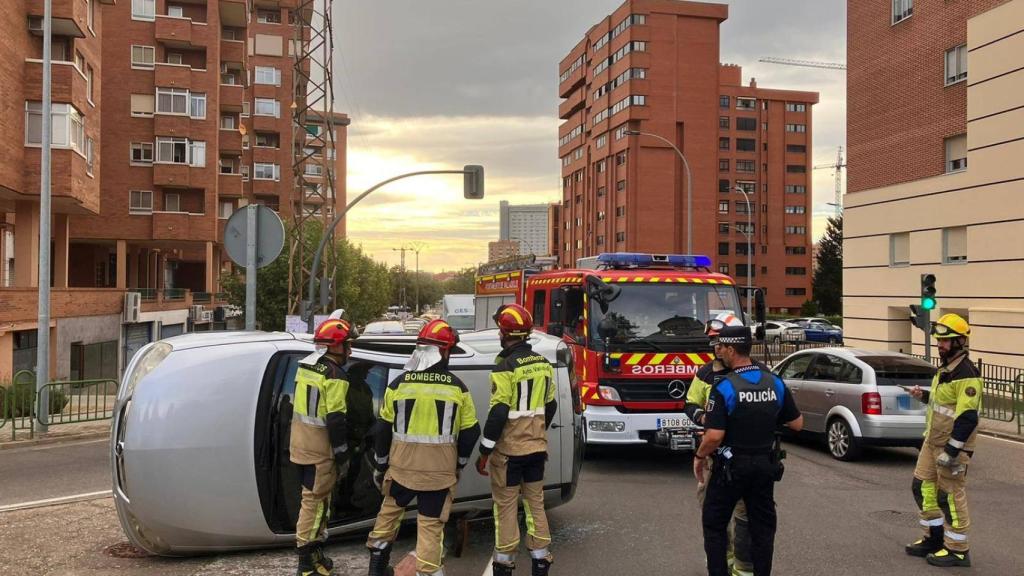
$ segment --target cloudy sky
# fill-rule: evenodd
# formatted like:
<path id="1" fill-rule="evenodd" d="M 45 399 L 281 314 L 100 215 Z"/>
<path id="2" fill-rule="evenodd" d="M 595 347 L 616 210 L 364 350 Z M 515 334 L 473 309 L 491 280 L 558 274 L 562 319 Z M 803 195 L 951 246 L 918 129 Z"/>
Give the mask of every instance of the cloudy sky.
<path id="1" fill-rule="evenodd" d="M 558 201 L 561 172 L 557 154 L 558 63 L 592 26 L 619 6 L 622 0 L 335 0 L 335 61 L 336 109 L 350 114 L 348 191 L 350 198 L 379 181 L 406 171 L 459 167 L 468 163 L 483 164 L 487 171 L 487 199 L 480 201 L 463 201 L 461 176 L 423 177 L 397 182 L 369 197 L 350 213 L 348 227 L 350 238 L 377 259 L 396 264 L 399 256 L 391 249 L 413 241 L 427 244 L 420 256 L 420 267 L 432 271 L 460 268 L 486 260 L 486 241 L 497 239 L 499 200 L 521 203 Z M 721 27 L 721 61 L 743 65 L 745 81 L 754 76 L 762 87 L 818 91 L 822 102 L 814 108 L 814 163 L 834 162 L 837 145 L 845 145 L 845 76 L 843 72 L 758 63 L 761 56 L 845 62 L 845 2 L 841 0 L 730 0 L 730 17 Z M 814 230 L 816 239 L 823 230 L 834 188 L 831 170 L 814 171 Z"/>

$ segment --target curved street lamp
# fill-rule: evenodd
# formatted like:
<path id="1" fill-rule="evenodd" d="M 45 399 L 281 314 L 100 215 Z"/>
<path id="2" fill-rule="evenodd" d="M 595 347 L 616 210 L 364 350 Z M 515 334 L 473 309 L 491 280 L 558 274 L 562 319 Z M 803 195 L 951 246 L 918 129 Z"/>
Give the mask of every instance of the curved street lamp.
<path id="1" fill-rule="evenodd" d="M 692 254 L 692 176 L 690 167 L 687 160 L 679 148 L 671 141 L 659 135 L 647 132 L 636 130 L 626 130 L 624 134 L 636 136 L 646 135 L 657 139 L 669 145 L 677 154 L 681 160 L 685 169 L 687 181 L 686 233 L 686 250 L 687 254 Z"/>

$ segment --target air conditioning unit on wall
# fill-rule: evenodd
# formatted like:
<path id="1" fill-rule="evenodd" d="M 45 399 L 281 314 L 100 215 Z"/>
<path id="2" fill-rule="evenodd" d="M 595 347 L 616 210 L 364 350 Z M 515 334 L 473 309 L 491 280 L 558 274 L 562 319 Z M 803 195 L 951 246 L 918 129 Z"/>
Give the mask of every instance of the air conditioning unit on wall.
<path id="1" fill-rule="evenodd" d="M 126 292 L 124 296 L 124 303 L 122 321 L 124 323 L 135 323 L 139 322 L 141 309 L 141 294 L 137 292 Z"/>
<path id="2" fill-rule="evenodd" d="M 191 305 L 189 311 L 189 319 L 195 322 L 200 321 L 204 310 L 204 307 L 201 305 Z"/>
<path id="3" fill-rule="evenodd" d="M 213 312 L 214 311 L 211 310 L 207 311 L 203 311 L 201 317 L 201 321 L 207 323 L 212 322 L 213 320 Z"/>

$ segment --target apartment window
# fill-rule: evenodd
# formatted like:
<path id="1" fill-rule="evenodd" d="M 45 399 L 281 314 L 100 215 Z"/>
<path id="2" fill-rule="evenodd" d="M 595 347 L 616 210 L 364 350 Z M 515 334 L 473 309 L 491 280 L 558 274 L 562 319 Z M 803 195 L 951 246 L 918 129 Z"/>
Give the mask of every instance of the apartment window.
<path id="1" fill-rule="evenodd" d="M 185 18 L 185 9 L 180 6 L 173 6 L 167 5 L 167 15 L 173 18 Z"/>
<path id="2" fill-rule="evenodd" d="M 787 102 L 785 108 L 787 112 L 806 112 L 806 104 L 802 103 L 791 103 Z"/>
<path id="3" fill-rule="evenodd" d="M 269 10 L 261 9 L 257 11 L 257 22 L 263 24 L 281 24 L 281 12 L 278 10 Z"/>
<path id="4" fill-rule="evenodd" d="M 806 165 L 786 165 L 786 173 L 806 173 Z"/>
<path id="5" fill-rule="evenodd" d="M 602 221 L 606 219 L 606 213 L 603 211 L 598 211 L 597 215 L 596 217 L 597 221 Z"/>
<path id="6" fill-rule="evenodd" d="M 183 65 L 183 56 L 181 53 L 173 52 L 168 52 L 165 57 L 167 64 L 179 65 Z"/>
<path id="7" fill-rule="evenodd" d="M 719 172 L 730 172 L 730 161 L 727 159 L 719 159 Z"/>
<path id="8" fill-rule="evenodd" d="M 247 134 L 243 134 L 241 137 L 242 150 L 246 150 L 250 148 L 250 136 Z"/>
<path id="9" fill-rule="evenodd" d="M 276 133 L 258 133 L 256 135 L 255 147 L 279 148 L 280 136 Z"/>
<path id="10" fill-rule="evenodd" d="M 730 224 L 727 222 L 718 222 L 718 230 L 719 234 L 728 235 L 730 231 Z"/>
<path id="11" fill-rule="evenodd" d="M 94 68 L 90 65 L 86 67 L 87 93 L 89 102 L 92 103 L 94 98 Z"/>
<path id="12" fill-rule="evenodd" d="M 625 242 L 626 237 L 626 233 L 624 232 L 617 232 L 616 235 L 616 242 L 620 243 Z"/>
<path id="13" fill-rule="evenodd" d="M 735 202 L 735 210 L 737 214 L 744 215 L 756 212 L 756 205 L 752 202 L 748 205 L 747 200 L 739 200 Z"/>
<path id="14" fill-rule="evenodd" d="M 891 267 L 902 266 L 908 266 L 910 262 L 909 247 L 909 233 L 898 233 L 889 235 L 889 264 Z"/>
<path id="15" fill-rule="evenodd" d="M 756 151 L 756 141 L 753 139 L 736 138 L 736 151 L 752 152 Z"/>
<path id="16" fill-rule="evenodd" d="M 620 140 L 626 137 L 626 131 L 629 129 L 626 123 L 616 128 L 614 133 L 616 141 Z"/>
<path id="17" fill-rule="evenodd" d="M 718 210 L 720 214 L 729 214 L 729 201 L 724 199 L 723 201 L 719 201 Z"/>
<path id="18" fill-rule="evenodd" d="M 726 95 L 722 95 L 721 97 L 720 95 L 720 108 L 724 108 L 726 109 L 730 107 L 730 97 Z"/>
<path id="19" fill-rule="evenodd" d="M 785 185 L 785 193 L 790 194 L 806 194 L 806 187 L 803 185 Z"/>
<path id="20" fill-rule="evenodd" d="M 563 157 L 562 156 L 561 161 L 562 167 L 566 167 L 570 165 L 572 162 L 572 157 L 571 155 L 567 155 Z"/>
<path id="21" fill-rule="evenodd" d="M 322 166 L 318 164 L 305 164 L 304 169 L 304 174 L 308 176 L 322 176 Z"/>
<path id="22" fill-rule="evenodd" d="M 571 74 L 584 65 L 585 61 L 585 54 L 580 56 L 577 60 L 573 62 L 569 68 L 560 75 L 560 83 L 563 82 L 569 78 Z"/>
<path id="23" fill-rule="evenodd" d="M 801 205 L 799 206 L 785 206 L 785 214 L 805 214 L 806 207 Z"/>
<path id="24" fill-rule="evenodd" d="M 623 151 L 615 155 L 616 165 L 619 166 L 627 164 L 627 151 Z"/>
<path id="25" fill-rule="evenodd" d="M 757 127 L 757 122 L 756 118 L 738 117 L 736 120 L 736 129 L 743 131 L 756 131 Z"/>
<path id="26" fill-rule="evenodd" d="M 617 207 L 616 208 L 616 217 L 624 217 L 626 208 L 624 207 L 626 206 L 619 206 Z"/>
<path id="27" fill-rule="evenodd" d="M 785 255 L 806 255 L 806 246 L 785 246 Z"/>
<path id="28" fill-rule="evenodd" d="M 730 190 L 730 186 L 731 182 L 727 179 L 720 179 L 718 189 L 720 193 L 728 193 Z"/>
<path id="29" fill-rule="evenodd" d="M 595 146 L 595 147 L 599 149 L 604 147 L 607 143 L 607 135 L 605 134 L 600 136 L 596 139 Z"/>
<path id="30" fill-rule="evenodd" d="M 155 60 L 155 48 L 152 46 L 133 45 L 131 48 L 131 64 L 132 68 L 143 69 L 153 69 Z"/>
<path id="31" fill-rule="evenodd" d="M 130 193 L 130 199 L 129 214 L 147 214 L 152 213 L 153 207 L 153 202 L 152 191 L 144 191 L 132 190 Z"/>
<path id="32" fill-rule="evenodd" d="M 151 164 L 153 161 L 153 144 L 148 142 L 143 143 L 131 143 L 131 163 L 136 164 Z"/>
<path id="33" fill-rule="evenodd" d="M 207 102 L 205 93 L 190 93 L 190 103 L 189 114 L 192 119 L 206 119 L 206 110 Z"/>
<path id="34" fill-rule="evenodd" d="M 180 193 L 165 192 L 164 197 L 164 212 L 181 212 L 180 197 Z"/>
<path id="35" fill-rule="evenodd" d="M 737 181 L 735 186 L 743 192 L 750 195 L 754 194 L 756 190 L 756 183 L 751 181 Z"/>
<path id="36" fill-rule="evenodd" d="M 950 49 L 945 52 L 945 85 L 948 86 L 967 79 L 968 65 L 968 53 L 966 44 Z"/>
<path id="37" fill-rule="evenodd" d="M 596 238 L 596 245 L 600 246 L 605 244 L 605 236 L 603 235 L 598 235 Z M 540 294 L 544 294 L 542 291 Z"/>
<path id="38" fill-rule="evenodd" d="M 227 219 L 231 216 L 234 211 L 234 203 L 230 201 L 221 201 L 219 204 L 219 210 L 218 215 L 220 219 Z"/>
<path id="39" fill-rule="evenodd" d="M 156 162 L 164 163 L 187 164 L 189 147 L 187 138 L 156 137 Z"/>
<path id="40" fill-rule="evenodd" d="M 250 178 L 250 169 L 248 165 L 240 165 L 240 172 L 242 176 L 242 181 L 248 181 Z"/>
<path id="41" fill-rule="evenodd" d="M 51 146 L 62 148 L 72 148 L 85 156 L 86 151 L 85 120 L 81 113 L 72 105 L 64 103 L 51 103 Z M 26 109 L 25 124 L 25 144 L 30 145 L 42 145 L 42 102 L 25 102 Z"/>
<path id="42" fill-rule="evenodd" d="M 788 275 L 805 276 L 807 272 L 805 267 L 785 267 L 785 274 Z"/>
<path id="43" fill-rule="evenodd" d="M 603 186 L 598 188 L 596 193 L 598 197 L 602 197 L 606 195 L 606 187 Z"/>
<path id="44" fill-rule="evenodd" d="M 945 139 L 946 169 L 946 173 L 954 172 L 963 170 L 967 168 L 967 143 L 965 134 L 963 134 Z"/>
<path id="45" fill-rule="evenodd" d="M 792 123 L 794 124 L 786 123 L 785 128 L 786 132 L 797 133 L 806 133 L 806 124 L 798 124 Z"/>
<path id="46" fill-rule="evenodd" d="M 206 145 L 205 141 L 189 141 L 189 164 L 194 167 L 206 167 Z"/>
<path id="47" fill-rule="evenodd" d="M 275 67 L 255 66 L 255 82 L 256 84 L 280 86 L 281 80 L 281 71 Z"/>
<path id="48" fill-rule="evenodd" d="M 785 226 L 785 234 L 806 235 L 806 226 Z"/>
<path id="49" fill-rule="evenodd" d="M 727 242 L 718 242 L 718 255 L 722 256 L 725 255 L 729 255 L 730 251 L 730 244 Z"/>
<path id="50" fill-rule="evenodd" d="M 260 116 L 269 116 L 277 118 L 280 116 L 280 104 L 276 99 L 256 98 L 255 101 L 255 115 Z"/>
<path id="51" fill-rule="evenodd" d="M 751 160 L 736 160 L 736 172 L 747 172 L 751 173 L 755 171 L 755 161 Z"/>
<path id="52" fill-rule="evenodd" d="M 730 150 L 730 139 L 727 137 L 719 137 L 719 150 Z"/>
<path id="53" fill-rule="evenodd" d="M 156 90 L 156 112 L 164 114 L 187 114 L 189 110 L 189 91 L 185 89 L 163 88 L 158 87 Z"/>
<path id="54" fill-rule="evenodd" d="M 756 98 L 736 97 L 736 109 L 741 110 L 755 110 L 756 106 Z"/>
<path id="55" fill-rule="evenodd" d="M 234 28 L 224 27 L 222 30 L 222 39 L 226 40 L 243 41 L 244 39 L 244 33 L 238 29 Z"/>
<path id="56" fill-rule="evenodd" d="M 726 116 L 720 116 L 719 121 L 719 125 L 720 129 L 730 129 L 730 117 Z"/>
<path id="57" fill-rule="evenodd" d="M 785 296 L 802 296 L 806 295 L 806 288 L 785 288 Z"/>
<path id="58" fill-rule="evenodd" d="M 132 116 L 141 117 L 149 117 L 153 115 L 155 107 L 155 100 L 153 94 L 131 94 L 130 99 L 130 112 Z"/>
<path id="59" fill-rule="evenodd" d="M 224 130 L 233 130 L 237 128 L 237 124 L 235 116 L 225 115 L 221 116 L 220 128 Z"/>
<path id="60" fill-rule="evenodd" d="M 736 264 L 735 269 L 736 273 L 734 274 L 738 277 L 748 277 L 748 269 L 746 264 Z M 751 272 L 755 271 L 752 266 Z"/>
<path id="61" fill-rule="evenodd" d="M 256 180 L 278 180 L 280 175 L 278 164 L 268 163 L 255 163 L 253 177 Z"/>
<path id="62" fill-rule="evenodd" d="M 718 271 L 719 273 L 724 274 L 728 274 L 729 272 L 729 267 L 727 264 L 723 264 L 719 266 Z"/>
<path id="63" fill-rule="evenodd" d="M 966 227 L 944 228 L 942 232 L 943 250 L 943 264 L 967 263 L 967 255 L 967 244 Z"/>
<path id="64" fill-rule="evenodd" d="M 595 164 L 595 169 L 597 173 L 604 173 L 606 170 L 606 163 L 605 159 L 600 161 Z"/>
<path id="65" fill-rule="evenodd" d="M 768 123 L 766 122 L 762 122 L 762 131 L 767 133 L 768 129 Z M 768 144 L 767 142 L 763 144 L 765 150 L 767 150 Z"/>
<path id="66" fill-rule="evenodd" d="M 787 144 L 786 149 L 787 153 L 806 153 L 806 145 L 801 145 Z"/>
<path id="67" fill-rule="evenodd" d="M 913 0 L 892 0 L 892 24 L 896 24 L 910 17 L 913 13 Z"/>
<path id="68" fill-rule="evenodd" d="M 574 149 L 573 156 L 574 160 L 578 160 L 583 158 L 584 154 L 584 152 L 583 147 L 580 147 L 575 150 Z"/>
<path id="69" fill-rule="evenodd" d="M 156 12 L 156 0 L 132 0 L 132 19 L 139 20 L 147 20 L 151 21 L 155 20 Z"/>
<path id="70" fill-rule="evenodd" d="M 624 180 L 618 180 L 616 184 L 616 190 L 619 191 L 624 191 L 626 187 L 626 181 Z"/>
<path id="71" fill-rule="evenodd" d="M 741 256 L 745 256 L 749 254 L 748 248 L 750 245 L 746 242 L 736 242 L 735 245 L 735 254 Z"/>
<path id="72" fill-rule="evenodd" d="M 250 117 L 250 103 L 247 101 L 243 101 L 242 104 L 240 116 L 243 117 Z"/>

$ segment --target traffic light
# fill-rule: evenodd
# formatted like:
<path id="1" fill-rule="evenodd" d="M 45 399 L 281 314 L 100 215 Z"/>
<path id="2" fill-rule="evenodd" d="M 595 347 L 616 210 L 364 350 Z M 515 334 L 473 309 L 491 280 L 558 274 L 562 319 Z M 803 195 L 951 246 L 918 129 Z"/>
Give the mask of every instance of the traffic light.
<path id="1" fill-rule="evenodd" d="M 466 165 L 463 170 L 464 176 L 464 198 L 469 199 L 482 199 L 484 196 L 484 167 L 480 165 Z"/>
<path id="2" fill-rule="evenodd" d="M 910 304 L 911 315 L 910 320 L 917 328 L 923 331 L 927 334 L 930 330 L 930 311 L 921 307 L 920 305 Z"/>
<path id="3" fill-rule="evenodd" d="M 936 278 L 934 274 L 921 274 L 921 303 L 920 305 L 923 310 L 930 311 L 935 309 L 937 303 L 936 298 L 936 288 L 935 286 Z"/>

